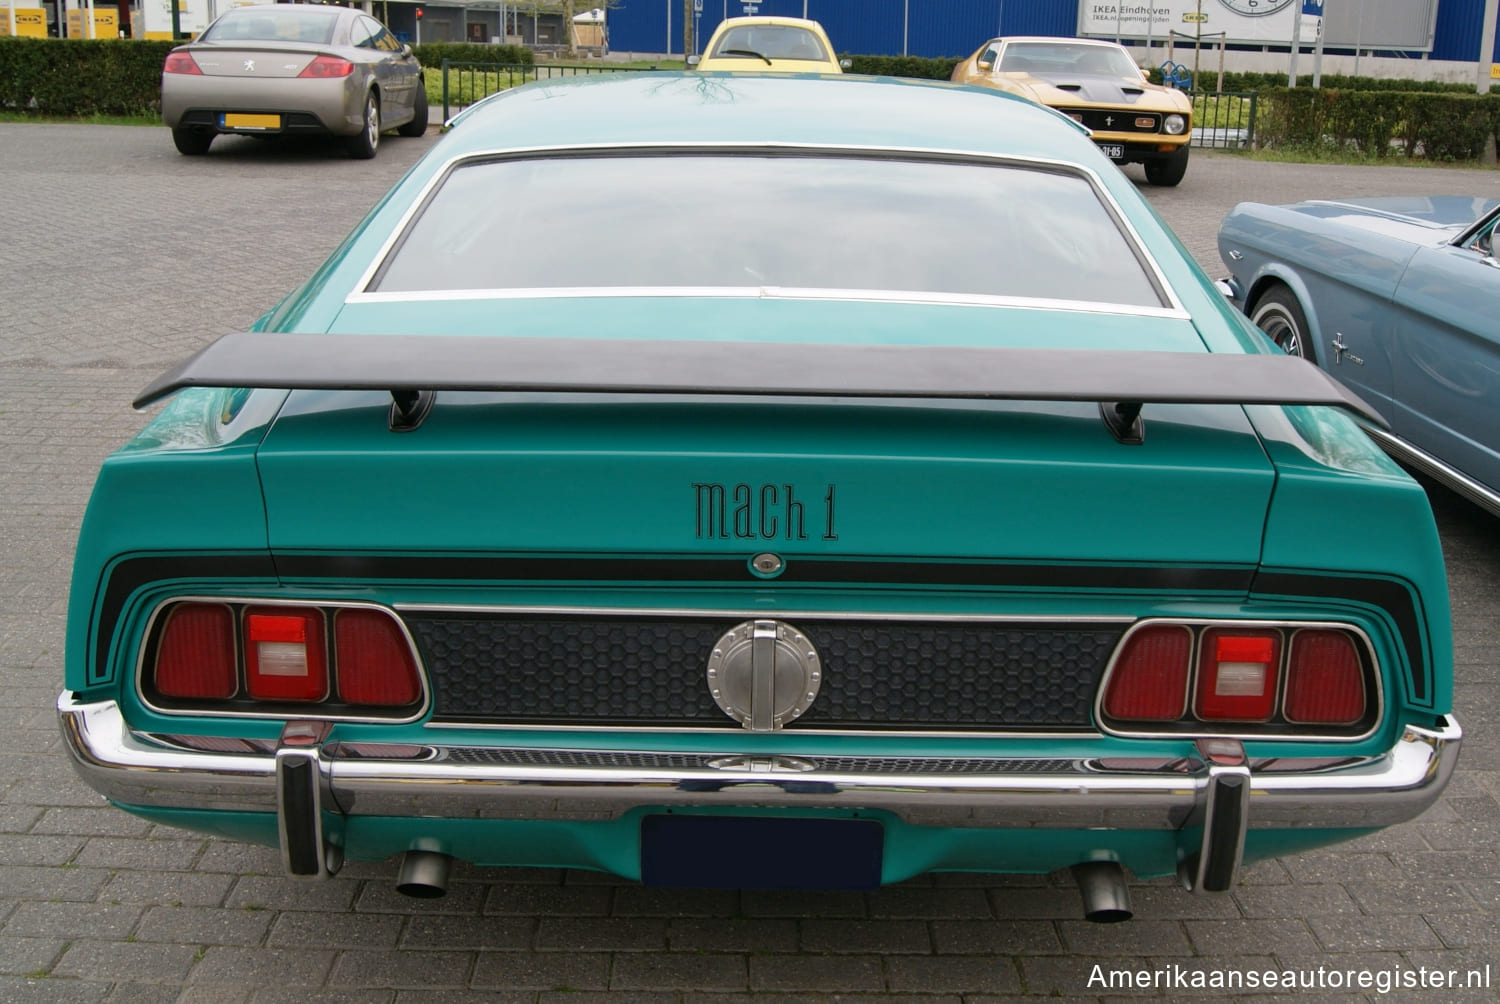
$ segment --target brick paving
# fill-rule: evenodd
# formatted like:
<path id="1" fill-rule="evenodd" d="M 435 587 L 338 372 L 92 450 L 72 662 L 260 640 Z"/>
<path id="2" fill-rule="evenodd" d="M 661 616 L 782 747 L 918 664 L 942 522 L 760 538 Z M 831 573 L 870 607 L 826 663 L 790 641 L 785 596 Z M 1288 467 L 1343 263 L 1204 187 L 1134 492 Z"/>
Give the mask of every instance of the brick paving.
<path id="1" fill-rule="evenodd" d="M 1189 996 L 1165 991 L 1126 992 L 1088 985 L 1093 968 L 1484 968 L 1500 986 L 1500 737 L 1500 686 L 1492 667 L 1500 615 L 1500 524 L 1438 488 L 1432 491 L 1450 566 L 1457 648 L 1457 710 L 1469 738 L 1448 794 L 1423 819 L 1337 849 L 1255 865 L 1226 897 L 1189 897 L 1162 881 L 1135 884 L 1136 920 L 1107 928 L 1084 923 L 1067 879 L 938 875 L 866 895 L 665 892 L 583 872 L 458 868 L 447 899 L 417 902 L 393 893 L 393 864 L 353 864 L 333 882 L 311 886 L 281 878 L 275 852 L 149 824 L 108 808 L 72 774 L 61 753 L 52 708 L 60 681 L 64 608 L 74 537 L 98 462 L 142 423 L 127 400 L 163 367 L 224 332 L 245 327 L 316 266 L 404 169 L 436 140 L 388 138 L 375 161 L 349 161 L 327 147 L 219 140 L 208 158 L 179 158 L 161 128 L 0 124 L 0 177 L 6 178 L 0 260 L 0 841 L 0 1001 L 135 1002 L 447 1002 L 706 1004 L 876 1000 L 948 1004 L 1040 999 L 1087 1001 Z M 1235 202 L 1334 195 L 1423 193 L 1500 194 L 1496 171 L 1250 164 L 1225 155 L 1198 154 L 1179 189 L 1142 189 L 1212 276 L 1222 274 L 1214 242 L 1218 221 Z M 1367 1001 L 1375 992 L 1328 986 L 1291 995 L 1305 1001 Z M 1492 990 L 1412 992 L 1413 1000 L 1491 1000 Z"/>

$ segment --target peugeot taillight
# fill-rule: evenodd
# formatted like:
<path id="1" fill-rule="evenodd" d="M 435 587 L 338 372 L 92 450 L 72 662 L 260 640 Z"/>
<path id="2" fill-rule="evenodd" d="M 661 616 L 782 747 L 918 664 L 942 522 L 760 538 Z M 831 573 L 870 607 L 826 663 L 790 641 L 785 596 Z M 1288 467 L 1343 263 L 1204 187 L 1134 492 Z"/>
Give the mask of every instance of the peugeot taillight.
<path id="1" fill-rule="evenodd" d="M 245 659 L 247 691 L 253 699 L 265 701 L 320 701 L 328 695 L 327 661 L 322 612 L 315 608 L 289 607 L 251 607 L 244 612 Z"/>
<path id="2" fill-rule="evenodd" d="M 1143 722 L 1174 721 L 1182 716 L 1186 707 L 1192 637 L 1188 627 L 1177 625 L 1153 625 L 1134 632 L 1127 641 L 1115 665 L 1103 703 L 1104 714 L 1114 719 Z"/>
<path id="3" fill-rule="evenodd" d="M 297 75 L 301 78 L 342 78 L 350 75 L 353 70 L 353 65 L 350 61 L 337 57 L 321 55 L 315 58 Z"/>
<path id="4" fill-rule="evenodd" d="M 220 604 L 179 603 L 167 613 L 157 647 L 152 682 L 157 692 L 166 697 L 189 699 L 228 699 L 237 691 L 236 655 L 233 614 L 229 607 Z"/>
<path id="5" fill-rule="evenodd" d="M 366 608 L 340 609 L 335 616 L 335 654 L 337 670 L 337 689 L 340 700 L 352 705 L 399 707 L 415 703 L 420 695 L 420 684 L 410 645 L 395 619 L 382 611 Z"/>
<path id="6" fill-rule="evenodd" d="M 1284 702 L 1284 715 L 1288 721 L 1299 723 L 1347 725 L 1359 721 L 1366 712 L 1364 677 L 1358 653 L 1351 638 L 1343 632 L 1323 629 L 1297 631 L 1291 642 Z"/>
<path id="7" fill-rule="evenodd" d="M 1281 647 L 1280 632 L 1273 630 L 1245 631 L 1211 628 L 1204 631 L 1201 639 L 1198 678 L 1195 699 L 1195 712 L 1202 720 L 1260 722 L 1269 720 L 1275 711 Z"/>
<path id="8" fill-rule="evenodd" d="M 189 52 L 171 52 L 166 57 L 163 68 L 163 73 L 170 74 L 202 75 L 202 71 Z"/>

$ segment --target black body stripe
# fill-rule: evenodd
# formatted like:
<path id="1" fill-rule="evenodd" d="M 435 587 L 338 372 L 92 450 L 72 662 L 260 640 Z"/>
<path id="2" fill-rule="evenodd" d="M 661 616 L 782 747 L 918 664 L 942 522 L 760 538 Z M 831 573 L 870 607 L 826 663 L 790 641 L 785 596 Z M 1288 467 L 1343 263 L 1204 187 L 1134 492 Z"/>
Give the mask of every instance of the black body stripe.
<path id="1" fill-rule="evenodd" d="M 263 552 L 256 554 L 208 555 L 128 558 L 119 562 L 108 574 L 102 606 L 97 615 L 95 634 L 95 659 L 87 674 L 91 684 L 107 680 L 108 656 L 119 618 L 128 599 L 137 589 L 151 582 L 179 578 L 204 579 L 276 579 L 276 568 L 269 554 Z"/>
<path id="2" fill-rule="evenodd" d="M 1427 704 L 1432 698 L 1431 666 L 1427 651 L 1422 615 L 1411 590 L 1399 582 L 1383 579 L 1288 572 L 1261 572 L 1255 576 L 1252 591 L 1256 595 L 1316 596 L 1322 598 L 1339 598 L 1357 601 L 1385 610 L 1397 625 L 1411 670 L 1410 679 L 1413 698 Z"/>

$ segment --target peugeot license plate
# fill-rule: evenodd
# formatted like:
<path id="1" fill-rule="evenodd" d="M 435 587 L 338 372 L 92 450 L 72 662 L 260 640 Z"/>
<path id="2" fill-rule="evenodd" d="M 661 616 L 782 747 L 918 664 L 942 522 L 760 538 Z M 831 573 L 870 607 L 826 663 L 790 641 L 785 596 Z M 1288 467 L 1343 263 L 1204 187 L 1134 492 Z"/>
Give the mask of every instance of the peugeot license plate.
<path id="1" fill-rule="evenodd" d="M 1104 143 L 1098 145 L 1105 156 L 1115 161 L 1123 160 L 1125 155 L 1125 148 L 1123 144 L 1111 143 Z"/>
<path id="2" fill-rule="evenodd" d="M 272 130 L 281 128 L 281 116 L 277 114 L 258 114 L 226 113 L 221 116 L 220 127 L 227 129 L 241 129 Z"/>

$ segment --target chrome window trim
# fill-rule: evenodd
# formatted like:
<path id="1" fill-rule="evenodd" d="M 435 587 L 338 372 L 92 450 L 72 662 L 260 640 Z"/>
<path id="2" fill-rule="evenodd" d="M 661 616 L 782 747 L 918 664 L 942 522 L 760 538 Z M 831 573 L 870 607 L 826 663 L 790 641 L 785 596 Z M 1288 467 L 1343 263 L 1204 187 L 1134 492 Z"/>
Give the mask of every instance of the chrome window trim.
<path id="1" fill-rule="evenodd" d="M 1096 171 L 1083 165 L 1047 158 L 994 154 L 971 150 L 849 144 L 827 144 L 788 142 L 724 142 L 689 142 L 613 143 L 518 147 L 462 154 L 447 159 L 423 184 L 346 297 L 345 303 L 359 303 L 377 295 L 370 285 L 437 190 L 456 169 L 475 163 L 555 157 L 654 156 L 792 154 L 959 162 L 985 166 L 1043 170 L 1077 177 L 1087 182 L 1122 236 L 1165 306 L 1158 308 L 1188 316 L 1162 269 Z M 1140 305 L 1119 305 L 1140 310 Z"/>
<path id="2" fill-rule="evenodd" d="M 1370 635 L 1356 624 L 1330 620 L 1304 621 L 1262 619 L 1150 617 L 1139 620 L 1126 631 L 1117 644 L 1102 675 L 1093 706 L 1095 724 L 1103 734 L 1122 738 L 1177 739 L 1220 738 L 1259 742 L 1321 742 L 1354 743 L 1369 739 L 1382 728 L 1386 714 L 1382 665 Z M 1286 678 L 1285 665 L 1289 658 L 1292 638 L 1301 630 L 1318 629 L 1345 631 L 1357 636 L 1369 661 L 1374 683 L 1372 725 L 1360 734 L 1327 734 L 1314 732 L 1285 735 L 1247 729 L 1211 729 L 1212 723 L 1195 718 L 1186 724 L 1205 728 L 1181 728 L 1174 730 L 1132 729 L 1110 724 L 1103 711 L 1103 700 L 1120 656 L 1131 636 L 1145 627 L 1160 624 L 1223 628 L 1269 628 L 1286 632 L 1278 675 L 1275 709 L 1280 712 L 1283 703 Z M 1197 630 L 1194 637 L 1187 690 L 1188 702 L 1187 713 L 1191 713 L 1197 685 L 1202 631 Z M 1226 723 L 1252 726 L 1271 723 Z"/>
<path id="3" fill-rule="evenodd" d="M 408 724 L 418 721 L 431 711 L 432 697 L 426 669 L 417 646 L 404 621 L 391 606 L 363 601 L 334 601 L 316 598 L 293 599 L 235 596 L 176 595 L 161 599 L 151 610 L 137 646 L 133 694 L 143 707 L 155 714 L 173 717 L 203 717 L 248 720 L 299 721 L 311 720 L 347 723 Z M 171 605 L 188 602 L 241 606 L 236 622 L 237 695 L 248 696 L 248 688 L 238 686 L 238 674 L 244 670 L 242 625 L 245 609 L 252 606 L 313 607 L 323 611 L 330 609 L 371 609 L 390 616 L 397 624 L 412 656 L 421 690 L 421 699 L 414 712 L 401 717 L 316 712 L 323 706 L 309 701 L 309 712 L 290 714 L 233 710 L 163 708 L 147 697 L 144 684 L 147 643 L 152 637 L 158 620 Z M 329 618 L 324 640 L 331 653 L 335 652 L 335 618 Z M 328 686 L 330 696 L 334 686 L 334 662 L 330 658 Z"/>
<path id="4" fill-rule="evenodd" d="M 1500 219 L 1500 205 L 1496 205 L 1474 222 L 1466 227 L 1458 236 L 1448 242 L 1450 246 L 1462 248 L 1467 246 L 1491 224 Z"/>
<path id="5" fill-rule="evenodd" d="M 694 287 L 688 286 L 632 287 L 561 287 L 463 289 L 431 291 L 372 292 L 352 294 L 345 303 L 403 303 L 540 299 L 631 298 L 668 298 L 763 299 L 888 303 L 942 306 L 996 307 L 1183 320 L 1191 320 L 1188 312 L 1174 308 L 998 295 L 771 286 Z"/>

